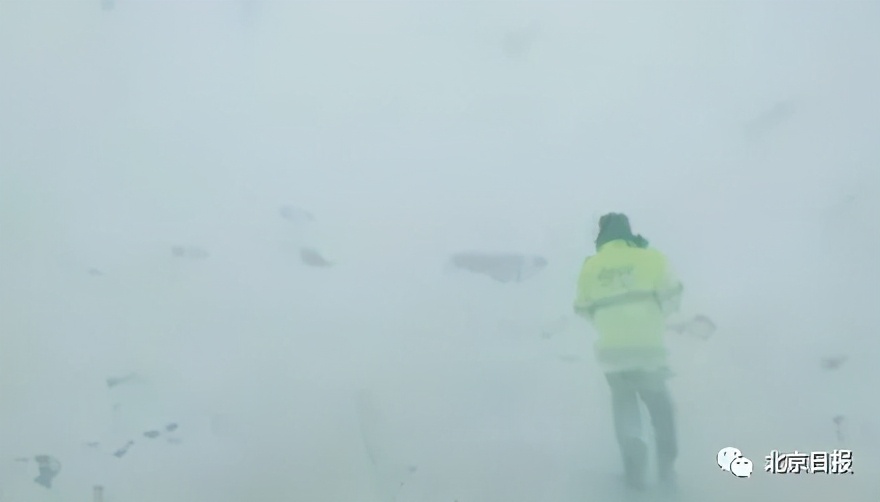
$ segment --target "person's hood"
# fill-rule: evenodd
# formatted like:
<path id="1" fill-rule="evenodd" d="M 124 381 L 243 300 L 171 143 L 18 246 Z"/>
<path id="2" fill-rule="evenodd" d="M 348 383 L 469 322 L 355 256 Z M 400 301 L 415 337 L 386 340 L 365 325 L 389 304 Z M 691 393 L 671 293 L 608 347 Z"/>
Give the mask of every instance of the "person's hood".
<path id="1" fill-rule="evenodd" d="M 628 217 L 622 213 L 607 213 L 600 218 L 599 223 L 599 232 L 595 242 L 597 250 L 601 248 L 607 243 L 618 240 L 623 240 L 633 246 L 644 248 L 648 247 L 648 241 L 640 235 L 633 234 Z"/>

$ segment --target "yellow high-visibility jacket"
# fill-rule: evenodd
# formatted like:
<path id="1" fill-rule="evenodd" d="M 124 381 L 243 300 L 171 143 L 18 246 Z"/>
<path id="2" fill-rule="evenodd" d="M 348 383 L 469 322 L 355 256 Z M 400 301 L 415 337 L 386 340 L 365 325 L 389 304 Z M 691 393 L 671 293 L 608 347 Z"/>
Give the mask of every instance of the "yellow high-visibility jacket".
<path id="1" fill-rule="evenodd" d="M 579 279 L 574 307 L 576 313 L 591 321 L 599 335 L 595 347 L 598 360 L 606 370 L 658 369 L 666 366 L 666 350 L 664 340 L 666 317 L 677 309 L 682 287 L 673 274 L 665 256 L 655 249 L 636 247 L 623 240 L 615 240 L 605 244 L 584 262 Z"/>

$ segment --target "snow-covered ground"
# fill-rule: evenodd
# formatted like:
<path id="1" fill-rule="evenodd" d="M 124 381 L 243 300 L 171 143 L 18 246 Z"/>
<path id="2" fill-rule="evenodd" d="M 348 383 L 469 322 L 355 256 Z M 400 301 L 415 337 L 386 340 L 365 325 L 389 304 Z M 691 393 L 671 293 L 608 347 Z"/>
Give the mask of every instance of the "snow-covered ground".
<path id="1" fill-rule="evenodd" d="M 602 212 L 627 211 L 636 230 L 669 255 L 686 285 L 685 314 L 712 316 L 719 329 L 708 342 L 671 335 L 681 447 L 681 501 L 876 500 L 880 495 L 880 404 L 873 397 L 878 379 L 878 199 L 880 48 L 880 9 L 873 3 L 613 3 L 181 2 L 38 2 L 0 2 L 0 502 L 93 501 L 93 486 L 103 486 L 105 502 L 294 500 L 312 502 L 606 502 L 624 499 L 614 480 L 619 464 L 604 379 L 592 360 L 590 327 L 570 314 L 575 278 Z M 523 282 L 504 283 L 449 268 L 448 257 L 459 250 L 541 255 L 549 264 Z M 852 448 L 854 476 L 771 476 L 762 470 L 771 449 L 811 451 Z M 714 454 L 735 445 L 756 463 L 749 481 L 719 471 Z M 35 483 L 37 455 L 51 455 L 62 464 L 50 490 Z M 303 246 L 319 251 L 332 267 L 306 266 L 298 253 Z M 823 368 L 823 358 L 846 357 L 837 369 Z M 107 378 L 137 377 L 109 387 Z"/>

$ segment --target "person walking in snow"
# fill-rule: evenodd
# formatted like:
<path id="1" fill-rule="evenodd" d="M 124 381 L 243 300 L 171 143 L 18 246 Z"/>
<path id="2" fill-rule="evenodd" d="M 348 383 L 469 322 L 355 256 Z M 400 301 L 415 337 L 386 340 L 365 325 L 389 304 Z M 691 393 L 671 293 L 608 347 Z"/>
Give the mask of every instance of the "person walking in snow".
<path id="1" fill-rule="evenodd" d="M 676 427 L 672 400 L 666 382 L 670 374 L 664 337 L 667 317 L 678 310 L 683 285 L 673 277 L 665 255 L 648 246 L 646 239 L 632 233 L 628 216 L 618 213 L 609 213 L 600 218 L 595 254 L 585 260 L 579 277 L 574 308 L 576 313 L 591 322 L 598 334 L 595 349 L 597 359 L 610 387 L 616 437 L 621 451 L 627 485 L 636 489 L 644 489 L 647 483 L 648 447 L 644 440 L 639 398 L 644 403 L 650 415 L 656 441 L 658 476 L 661 483 L 668 485 L 673 483 L 673 464 L 677 455 Z"/>

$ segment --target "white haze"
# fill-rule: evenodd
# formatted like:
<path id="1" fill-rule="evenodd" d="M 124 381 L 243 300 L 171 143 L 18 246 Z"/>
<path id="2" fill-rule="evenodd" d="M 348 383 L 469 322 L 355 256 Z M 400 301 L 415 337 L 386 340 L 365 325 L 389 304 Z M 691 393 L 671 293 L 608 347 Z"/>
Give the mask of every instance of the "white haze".
<path id="1" fill-rule="evenodd" d="M 720 327 L 710 342 L 673 339 L 683 487 L 694 500 L 876 500 L 880 493 L 880 407 L 877 403 L 880 146 L 880 8 L 878 2 L 223 2 L 120 0 L 107 12 L 95 2 L 3 0 L 0 14 L 0 501 L 90 500 L 92 485 L 103 484 L 108 502 L 288 500 L 318 502 L 542 502 L 620 500 L 612 475 L 620 469 L 605 382 L 592 359 L 590 326 L 570 317 L 576 276 L 602 212 L 620 211 L 673 261 L 686 286 L 685 312 L 709 314 Z M 181 424 L 181 445 L 135 445 L 125 459 L 88 450 L 84 442 L 117 440 L 104 379 L 133 371 L 149 376 L 166 414 Z M 526 282 L 507 285 L 445 269 L 448 254 L 462 249 L 543 254 L 550 266 Z M 761 470 L 769 450 L 828 450 L 853 448 L 855 476 L 770 476 Z M 735 445 L 756 463 L 752 480 L 738 480 L 713 465 L 717 449 Z M 32 483 L 35 466 L 13 460 L 45 452 L 64 465 L 51 491 Z M 305 268 L 294 251 L 303 238 L 335 262 L 331 268 Z M 278 215 L 284 203 L 305 208 L 317 218 L 308 233 Z M 172 258 L 173 245 L 198 246 L 210 253 L 205 261 Z M 838 371 L 822 370 L 821 357 L 849 356 Z M 835 436 L 834 415 L 846 416 L 844 443 Z"/>

